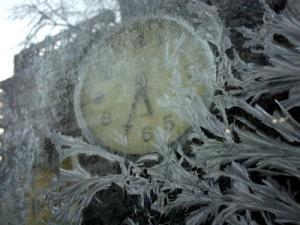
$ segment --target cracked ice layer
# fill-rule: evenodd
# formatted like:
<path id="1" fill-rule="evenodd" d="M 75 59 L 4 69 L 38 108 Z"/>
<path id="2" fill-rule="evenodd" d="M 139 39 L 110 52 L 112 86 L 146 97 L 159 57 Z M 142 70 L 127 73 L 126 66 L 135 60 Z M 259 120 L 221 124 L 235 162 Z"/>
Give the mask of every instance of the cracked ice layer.
<path id="1" fill-rule="evenodd" d="M 91 49 L 79 73 L 80 79 L 75 95 L 75 108 L 78 121 L 82 129 L 91 142 L 119 152 L 125 151 L 130 154 L 143 154 L 151 152 L 154 146 L 154 132 L 159 127 L 164 128 L 170 132 L 170 142 L 174 142 L 185 133 L 189 126 L 186 122 L 179 118 L 176 113 L 164 106 L 163 99 L 176 97 L 178 89 L 183 91 L 187 99 L 192 100 L 195 95 L 204 97 L 205 101 L 213 94 L 212 86 L 216 79 L 214 57 L 206 41 L 198 37 L 190 26 L 182 22 L 169 18 L 149 18 L 128 24 L 99 43 L 95 44 Z M 119 143 L 115 138 L 116 134 L 124 137 L 125 143 Z"/>

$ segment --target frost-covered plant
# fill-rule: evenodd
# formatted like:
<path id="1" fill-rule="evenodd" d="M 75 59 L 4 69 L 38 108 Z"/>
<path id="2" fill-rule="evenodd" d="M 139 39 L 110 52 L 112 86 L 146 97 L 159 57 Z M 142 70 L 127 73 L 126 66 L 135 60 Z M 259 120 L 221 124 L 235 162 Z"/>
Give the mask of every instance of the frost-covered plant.
<path id="1" fill-rule="evenodd" d="M 96 195 L 99 191 L 109 189 L 112 183 L 116 184 L 129 195 L 139 195 L 138 205 L 146 211 L 150 201 L 150 208 L 148 224 L 156 224 L 160 222 L 151 220 L 153 210 L 163 217 L 178 211 L 185 212 L 185 224 L 192 225 L 210 223 L 215 225 L 230 224 L 254 225 L 259 224 L 300 224 L 300 208 L 298 191 L 296 185 L 300 183 L 300 131 L 299 116 L 291 111 L 300 106 L 300 63 L 300 3 L 295 0 L 290 0 L 285 10 L 280 14 L 276 13 L 262 0 L 265 11 L 264 24 L 255 30 L 239 26 L 239 31 L 244 33 L 249 39 L 245 41 L 244 46 L 262 45 L 264 48 L 257 51 L 269 57 L 268 65 L 257 65 L 244 62 L 239 56 L 236 50 L 233 50 L 234 59 L 229 59 L 224 52 L 232 45 L 225 35 L 229 31 L 224 28 L 219 34 L 214 35 L 214 29 L 220 22 L 217 17 L 214 25 L 204 26 L 209 23 L 206 19 L 217 15 L 215 8 L 203 4 L 204 1 L 191 0 L 185 7 L 203 19 L 204 27 L 196 30 L 215 46 L 219 53 L 219 57 L 215 62 L 219 71 L 215 87 L 216 92 L 211 101 L 211 107 L 200 97 L 189 92 L 189 98 L 186 97 L 187 90 L 174 87 L 175 96 L 165 96 L 161 104 L 172 110 L 192 127 L 185 141 L 172 145 L 168 144 L 168 133 L 158 127 L 156 134 L 156 144 L 154 152 L 136 159 L 129 156 L 116 155 L 81 139 L 51 131 L 49 136 L 55 145 L 61 163 L 68 158 L 72 158 L 72 170 L 60 169 L 59 182 L 54 184 L 50 194 L 51 204 L 59 220 L 69 224 L 82 224 L 84 210 L 93 201 L 97 201 Z M 120 170 L 113 174 L 95 175 L 78 161 L 79 154 L 97 155 L 111 163 L 118 163 Z M 268 102 L 274 105 L 274 110 L 268 110 L 259 104 L 265 96 L 269 97 Z M 45 76 L 36 79 L 50 79 L 52 72 L 47 58 L 47 67 L 42 69 Z M 287 39 L 282 43 L 276 43 L 273 38 L 274 34 L 281 34 Z M 288 91 L 288 97 L 283 100 L 271 97 Z M 135 218 L 124 218 L 125 224 L 139 224 Z M 47 92 L 41 93 L 43 103 L 47 104 Z M 126 140 L 122 136 L 116 138 L 126 147 Z M 174 197 L 170 197 L 169 193 L 176 193 Z M 232 113 L 235 109 L 239 113 Z M 237 75 L 233 73 L 233 67 Z"/>
<path id="2" fill-rule="evenodd" d="M 59 148 L 61 160 L 71 155 L 75 156 L 79 153 L 96 154 L 112 162 L 118 162 L 121 169 L 120 173 L 103 176 L 92 176 L 78 162 L 71 171 L 62 170 L 60 180 L 63 184 L 62 190 L 57 194 L 62 203 L 68 202 L 57 211 L 62 220 L 80 224 L 82 212 L 92 200 L 96 193 L 114 183 L 126 190 L 128 194 L 138 194 L 141 198 L 140 204 L 143 208 L 146 199 L 151 199 L 151 209 L 165 215 L 178 210 L 186 210 L 185 223 L 189 225 L 203 224 L 209 221 L 213 224 L 259 224 L 258 217 L 266 224 L 300 224 L 300 205 L 296 198 L 295 187 L 290 187 L 291 178 L 299 181 L 300 171 L 300 127 L 295 117 L 290 114 L 289 110 L 299 106 L 300 81 L 299 76 L 299 47 L 300 22 L 298 18 L 300 7 L 292 0 L 282 14 L 276 14 L 266 5 L 265 23 L 260 30 L 261 39 L 255 38 L 255 42 L 264 43 L 263 53 L 270 57 L 270 63 L 267 67 L 244 63 L 235 53 L 235 60 L 230 63 L 241 73 L 238 79 L 228 70 L 219 71 L 220 74 L 225 74 L 215 87 L 221 92 L 213 98 L 213 108 L 208 109 L 201 98 L 197 96 L 187 100 L 185 90 L 175 89 L 176 98 L 169 97 L 163 104 L 173 110 L 193 127 L 188 137 L 189 146 L 179 144 L 175 146 L 168 145 L 168 132 L 158 128 L 156 135 L 157 144 L 154 153 L 145 156 L 136 161 L 111 154 L 99 148 L 78 140 L 59 135 L 55 138 L 57 146 L 68 145 L 70 148 Z M 283 101 L 275 100 L 276 110 L 271 114 L 259 105 L 259 99 L 265 94 L 272 96 L 285 91 L 289 91 L 289 97 Z M 272 41 L 269 37 L 278 32 L 287 37 L 293 47 L 288 48 Z M 233 115 L 228 112 L 235 106 L 245 113 Z M 226 90 L 223 86 L 225 82 L 237 88 Z M 250 37 L 254 37 L 254 31 L 242 28 Z M 179 191 L 173 200 L 167 193 Z M 279 175 L 287 178 L 286 183 L 277 180 Z M 194 168 L 203 170 L 201 176 L 195 172 Z M 146 170 L 150 180 L 141 175 Z M 145 166 L 148 161 L 154 162 L 153 166 Z M 222 184 L 221 179 L 227 180 L 227 185 Z M 137 222 L 130 218 L 126 219 L 132 223 Z M 266 127 L 273 132 L 267 134 Z M 227 65 L 220 65 L 223 70 Z M 248 42 L 244 45 L 252 45 Z"/>

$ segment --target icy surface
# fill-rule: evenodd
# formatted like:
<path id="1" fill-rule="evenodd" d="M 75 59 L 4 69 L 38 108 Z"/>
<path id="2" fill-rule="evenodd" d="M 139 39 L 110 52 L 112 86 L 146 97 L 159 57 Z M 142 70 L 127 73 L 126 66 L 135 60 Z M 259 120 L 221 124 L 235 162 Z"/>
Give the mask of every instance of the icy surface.
<path id="1" fill-rule="evenodd" d="M 166 217 L 175 210 L 190 209 L 182 222 L 193 225 L 209 222 L 216 225 L 225 224 L 259 224 L 253 212 L 267 224 L 300 224 L 300 213 L 299 196 L 296 192 L 300 176 L 300 148 L 299 102 L 300 85 L 299 70 L 300 54 L 300 3 L 295 0 L 290 0 L 286 8 L 280 13 L 276 13 L 262 0 L 251 6 L 260 9 L 258 14 L 263 14 L 260 19 L 246 21 L 231 18 L 233 9 L 245 11 L 242 6 L 214 0 L 212 5 L 199 0 L 191 0 L 181 4 L 176 1 L 131 2 L 135 14 L 123 16 L 121 24 L 111 21 L 107 23 L 97 21 L 79 26 L 77 30 L 67 31 L 47 41 L 42 45 L 36 45 L 27 65 L 18 76 L 19 82 L 15 87 L 14 100 L 3 112 L 10 122 L 3 138 L 3 148 L 0 152 L 4 160 L 0 161 L 1 200 L 0 217 L 3 224 L 25 224 L 30 220 L 34 224 L 80 224 L 88 218 L 87 206 L 96 204 L 98 191 L 109 190 L 113 182 L 130 196 L 137 195 L 139 199 L 134 202 L 136 215 L 142 210 L 149 220 L 140 221 L 142 217 L 131 218 L 129 213 L 119 220 L 119 224 L 159 224 L 159 221 L 150 220 L 153 210 Z M 113 33 L 116 28 L 133 20 L 147 16 L 161 17 L 166 15 L 188 24 L 199 38 L 206 41 L 214 56 L 213 62 L 216 73 L 215 82 L 210 88 L 211 95 L 208 101 L 193 92 L 191 88 L 183 88 L 179 85 L 182 81 L 175 74 L 171 88 L 158 102 L 190 126 L 190 130 L 178 143 L 170 144 L 171 133 L 158 126 L 154 133 L 155 141 L 153 152 L 139 157 L 114 152 L 88 139 L 77 123 L 74 106 L 74 93 L 79 81 L 79 67 L 96 40 Z M 110 134 L 126 150 L 128 139 L 113 130 Z M 208 72 L 194 67 L 190 68 L 195 80 Z M 41 183 L 38 178 L 41 174 L 50 177 Z M 275 34 L 283 35 L 287 40 L 273 38 Z M 98 158 L 94 164 L 89 156 Z M 25 90 L 18 91 L 24 83 Z"/>

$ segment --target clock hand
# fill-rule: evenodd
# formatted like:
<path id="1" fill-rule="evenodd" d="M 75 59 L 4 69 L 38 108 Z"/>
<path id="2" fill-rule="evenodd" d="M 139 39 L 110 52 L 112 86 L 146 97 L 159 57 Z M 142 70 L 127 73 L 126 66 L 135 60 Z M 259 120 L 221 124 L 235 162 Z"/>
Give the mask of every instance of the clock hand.
<path id="1" fill-rule="evenodd" d="M 154 114 L 153 113 L 153 111 L 151 107 L 150 101 L 147 94 L 146 93 L 145 88 L 143 94 L 144 102 L 145 106 L 146 105 L 149 116 L 150 115 Z"/>
<path id="2" fill-rule="evenodd" d="M 135 110 L 136 106 L 136 97 L 135 95 L 135 100 L 132 104 L 131 111 L 128 118 L 127 122 L 125 126 L 125 136 L 128 136 L 129 132 L 130 128 L 131 130 L 132 124 L 133 114 Z"/>
<path id="3" fill-rule="evenodd" d="M 151 115 L 153 111 L 152 110 L 150 103 L 150 101 L 146 93 L 146 80 L 143 74 L 136 76 L 136 89 L 135 94 L 134 101 L 132 104 L 131 111 L 128 118 L 127 122 L 125 126 L 125 136 L 128 136 L 130 130 L 132 126 L 132 124 L 133 114 L 136 108 L 136 105 L 138 101 L 139 96 L 142 96 L 144 100 L 144 102 L 147 108 L 148 113 Z"/>
<path id="4" fill-rule="evenodd" d="M 141 74 L 136 77 L 137 88 L 137 92 L 143 97 L 144 103 L 146 105 L 147 109 L 149 115 L 152 115 L 153 111 L 151 107 L 150 101 L 146 92 L 146 80 L 144 74 Z"/>
<path id="5" fill-rule="evenodd" d="M 131 109 L 127 122 L 125 126 L 125 136 L 128 136 L 130 130 L 132 126 L 133 113 L 134 113 L 136 106 L 139 94 L 139 88 L 140 84 L 138 84 L 142 81 L 138 80 L 138 77 L 136 77 L 136 89 L 134 98 L 134 102 L 132 104 Z"/>

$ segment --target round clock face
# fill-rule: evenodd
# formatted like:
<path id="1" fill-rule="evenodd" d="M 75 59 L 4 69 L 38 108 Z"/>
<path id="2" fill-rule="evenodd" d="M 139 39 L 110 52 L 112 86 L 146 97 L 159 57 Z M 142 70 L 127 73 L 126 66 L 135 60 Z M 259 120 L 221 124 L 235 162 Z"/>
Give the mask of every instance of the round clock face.
<path id="1" fill-rule="evenodd" d="M 190 89 L 205 99 L 212 88 L 209 84 L 213 84 L 215 80 L 215 74 L 213 56 L 206 41 L 199 39 L 188 26 L 171 19 L 161 18 L 150 18 L 127 24 L 116 32 L 93 46 L 87 55 L 79 71 L 80 80 L 75 92 L 75 109 L 77 120 L 84 133 L 91 142 L 111 150 L 131 154 L 146 154 L 153 150 L 155 143 L 155 131 L 158 127 L 168 130 L 170 134 L 170 142 L 175 141 L 186 132 L 189 127 L 187 123 L 180 119 L 172 110 L 162 105 L 162 99 L 166 97 L 175 97 L 174 79 L 183 88 Z M 127 139 L 127 147 L 122 146 L 116 139 L 120 135 Z"/>

